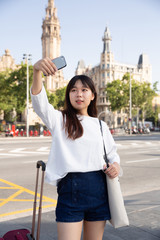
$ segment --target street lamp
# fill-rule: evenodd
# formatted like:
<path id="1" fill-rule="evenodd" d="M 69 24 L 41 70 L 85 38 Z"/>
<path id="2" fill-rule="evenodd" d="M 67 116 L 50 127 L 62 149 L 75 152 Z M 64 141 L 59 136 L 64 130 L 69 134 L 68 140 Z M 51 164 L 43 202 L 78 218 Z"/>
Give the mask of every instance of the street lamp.
<path id="1" fill-rule="evenodd" d="M 130 129 L 130 135 L 132 135 L 132 91 L 131 78 L 131 71 L 129 72 L 130 76 L 130 85 L 129 83 L 130 87 L 130 107 L 129 105 L 130 111 L 130 117 L 129 115 L 130 127 L 129 125 Z"/>
<path id="2" fill-rule="evenodd" d="M 30 54 L 23 54 L 23 59 L 26 59 L 27 67 L 27 82 L 26 86 L 27 84 L 26 89 L 26 107 L 27 111 L 26 122 L 26 136 L 29 137 L 29 73 L 28 60 L 31 60 L 31 56 L 33 55 Z"/>

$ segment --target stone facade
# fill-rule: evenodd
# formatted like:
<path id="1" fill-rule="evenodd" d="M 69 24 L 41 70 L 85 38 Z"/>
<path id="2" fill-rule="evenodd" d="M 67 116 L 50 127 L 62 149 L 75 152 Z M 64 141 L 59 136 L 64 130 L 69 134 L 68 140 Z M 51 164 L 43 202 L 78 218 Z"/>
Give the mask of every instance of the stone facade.
<path id="1" fill-rule="evenodd" d="M 0 72 L 6 71 L 8 69 L 13 70 L 17 69 L 17 64 L 16 66 L 15 61 L 11 55 L 9 49 L 6 49 L 5 52 L 5 54 L 0 57 Z"/>
<path id="2" fill-rule="evenodd" d="M 134 65 L 119 63 L 114 59 L 114 55 L 111 51 L 111 42 L 112 38 L 108 27 L 106 27 L 103 38 L 102 37 L 103 45 L 103 51 L 101 54 L 100 62 L 97 66 L 93 67 L 90 66 L 86 67 L 84 61 L 80 60 L 77 65 L 76 74 L 85 74 L 91 77 L 95 84 L 98 95 L 97 104 L 99 115 L 102 119 L 106 121 L 110 127 L 118 127 L 125 124 L 126 120 L 126 112 L 122 113 L 121 111 L 112 113 L 110 110 L 110 103 L 106 100 L 106 96 L 105 89 L 107 83 L 117 79 L 122 79 L 122 78 L 126 72 L 130 72 L 135 80 L 142 82 L 146 82 L 151 83 L 152 81 L 152 69 L 147 55 L 142 53 L 139 57 L 138 64 Z"/>
<path id="3" fill-rule="evenodd" d="M 54 5 L 54 0 L 48 0 L 48 5 L 46 8 L 46 15 L 42 25 L 42 38 L 41 36 L 42 44 L 42 56 L 43 58 L 48 57 L 52 59 L 60 56 L 60 47 L 61 43 L 60 28 L 60 24 L 57 15 L 57 10 L 55 6 Z M 56 72 L 55 76 L 53 76 L 45 77 L 44 81 L 45 83 L 46 89 L 51 92 L 54 92 L 56 89 L 61 88 L 67 85 L 67 81 L 64 80 L 63 71 L 64 70 L 60 70 Z"/>

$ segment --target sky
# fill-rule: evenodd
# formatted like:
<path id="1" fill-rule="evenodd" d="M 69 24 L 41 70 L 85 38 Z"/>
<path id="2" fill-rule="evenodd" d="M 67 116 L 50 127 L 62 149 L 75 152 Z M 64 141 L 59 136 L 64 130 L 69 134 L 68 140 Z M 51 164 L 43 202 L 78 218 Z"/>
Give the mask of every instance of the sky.
<path id="1" fill-rule="evenodd" d="M 158 87 L 160 91 L 160 0 L 55 0 L 55 5 L 60 23 L 61 27 L 61 55 L 65 56 L 67 63 L 67 67 L 63 70 L 65 79 L 69 79 L 74 76 L 78 61 L 83 59 L 86 65 L 90 64 L 94 66 L 99 64 L 101 54 L 103 50 L 103 44 L 102 39 L 106 26 L 109 28 L 112 38 L 111 49 L 117 62 L 136 65 L 138 61 L 140 54 L 144 53 L 148 55 L 150 63 L 152 66 L 152 82 L 159 82 Z M 0 56 L 4 55 L 5 49 L 9 49 L 12 56 L 15 60 L 16 64 L 20 64 L 23 58 L 24 53 L 32 54 L 32 64 L 42 58 L 42 47 L 41 43 L 42 27 L 42 22 L 45 17 L 45 8 L 49 0 L 0 0 Z"/>

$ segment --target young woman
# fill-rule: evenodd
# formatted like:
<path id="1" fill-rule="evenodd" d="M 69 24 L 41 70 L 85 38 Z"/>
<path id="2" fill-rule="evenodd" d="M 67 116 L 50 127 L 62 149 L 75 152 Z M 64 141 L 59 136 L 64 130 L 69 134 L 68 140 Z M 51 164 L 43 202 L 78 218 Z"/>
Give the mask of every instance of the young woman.
<path id="1" fill-rule="evenodd" d="M 110 219 L 110 213 L 109 209 L 105 174 L 112 178 L 118 176 L 120 169 L 120 160 L 116 150 L 115 143 L 106 124 L 102 121 L 103 134 L 108 158 L 110 162 L 110 166 L 106 169 L 104 158 L 103 145 L 99 122 L 97 115 L 96 103 L 97 95 L 93 81 L 88 77 L 84 75 L 79 75 L 72 78 L 68 84 L 66 91 L 65 105 L 64 110 L 60 111 L 56 110 L 49 103 L 41 79 L 42 72 L 47 75 L 54 75 L 57 70 L 56 67 L 48 57 L 37 62 L 34 66 L 33 85 L 32 83 L 31 93 L 33 106 L 36 112 L 41 118 L 52 134 L 52 144 L 46 170 L 46 181 L 53 185 L 57 185 L 58 198 L 56 210 L 56 217 L 59 240 L 80 240 L 83 226 L 83 240 L 102 240 L 104 229 L 106 221 Z"/>

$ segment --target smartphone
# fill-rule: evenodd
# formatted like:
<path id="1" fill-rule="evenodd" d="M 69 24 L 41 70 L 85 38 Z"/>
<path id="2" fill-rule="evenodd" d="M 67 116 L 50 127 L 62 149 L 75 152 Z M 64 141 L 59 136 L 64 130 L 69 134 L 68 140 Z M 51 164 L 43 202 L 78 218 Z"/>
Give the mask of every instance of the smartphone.
<path id="1" fill-rule="evenodd" d="M 52 59 L 52 61 L 56 66 L 58 70 L 59 70 L 67 66 L 66 60 L 65 60 L 64 56 L 62 56 Z M 46 76 L 45 73 L 44 76 Z"/>
<path id="2" fill-rule="evenodd" d="M 52 61 L 56 66 L 58 70 L 62 69 L 62 68 L 66 67 L 67 63 L 66 65 L 66 61 L 64 57 L 65 56 L 59 56 L 61 57 L 54 58 Z"/>

